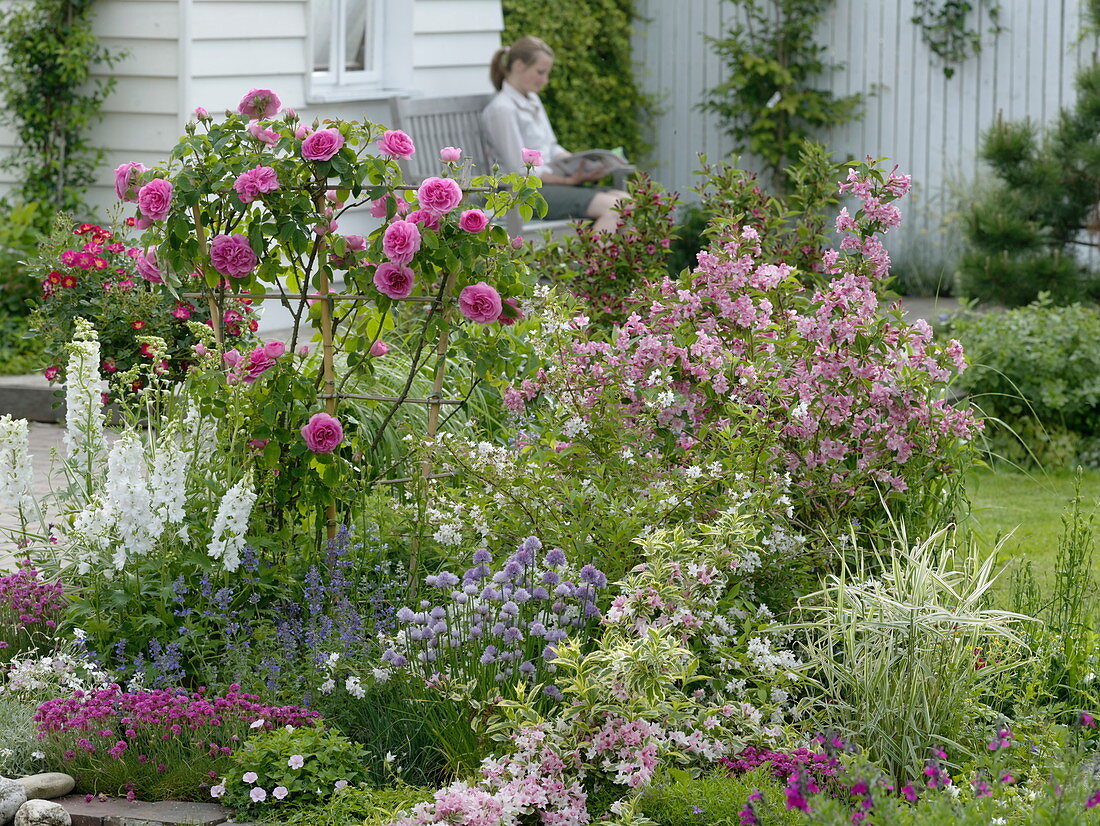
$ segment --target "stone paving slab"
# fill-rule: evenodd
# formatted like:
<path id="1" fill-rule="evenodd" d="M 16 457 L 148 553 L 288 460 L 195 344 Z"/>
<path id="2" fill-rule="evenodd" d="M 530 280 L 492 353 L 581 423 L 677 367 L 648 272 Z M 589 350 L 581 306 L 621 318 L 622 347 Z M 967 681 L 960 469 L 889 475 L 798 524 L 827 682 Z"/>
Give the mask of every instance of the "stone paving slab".
<path id="1" fill-rule="evenodd" d="M 84 795 L 69 795 L 55 801 L 64 807 L 72 819 L 72 826 L 216 826 L 230 820 L 230 811 L 215 803 L 209 803 L 174 801 L 148 802 L 109 798 L 105 801 L 98 798 L 86 802 Z"/>

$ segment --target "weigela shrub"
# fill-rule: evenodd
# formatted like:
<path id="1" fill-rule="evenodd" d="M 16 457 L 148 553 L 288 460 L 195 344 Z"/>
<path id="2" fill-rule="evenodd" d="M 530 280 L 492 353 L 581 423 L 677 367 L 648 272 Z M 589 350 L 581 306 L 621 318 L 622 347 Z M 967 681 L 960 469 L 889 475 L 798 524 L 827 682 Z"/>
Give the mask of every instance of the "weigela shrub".
<path id="1" fill-rule="evenodd" d="M 210 789 L 210 795 L 239 812 L 257 814 L 284 803 L 290 806 L 320 803 L 345 787 L 357 785 L 366 779 L 363 768 L 367 755 L 363 748 L 336 731 L 322 727 L 297 727 L 288 725 L 252 735 L 234 755 L 232 770 Z"/>
<path id="2" fill-rule="evenodd" d="M 572 408 L 581 428 L 614 416 L 634 430 L 634 441 L 669 457 L 710 451 L 720 439 L 750 457 L 754 476 L 789 473 L 796 518 L 816 529 L 844 528 L 854 519 L 873 523 L 884 504 L 917 520 L 931 520 L 936 511 L 951 507 L 951 476 L 968 463 L 964 446 L 979 427 L 970 410 L 955 410 L 944 397 L 947 383 L 966 366 L 960 344 L 937 345 L 927 323 L 904 324 L 896 307 L 883 313 L 875 290 L 888 275 L 889 257 L 877 236 L 900 223 L 900 213 L 892 203 L 907 191 L 910 179 L 865 166 L 851 171 L 841 189 L 858 197 L 863 205 L 853 217 L 843 208 L 836 221 L 843 243 L 822 256 L 829 282 L 813 292 L 805 290 L 790 265 L 764 258 L 758 231 L 748 226 L 700 256 L 699 267 L 676 280 L 667 277 L 607 341 L 577 320 L 572 343 L 544 348 L 550 355 L 538 375 L 508 390 L 504 402 L 519 411 L 542 391 L 556 404 Z"/>
<path id="3" fill-rule="evenodd" d="M 41 281 L 41 297 L 31 317 L 32 329 L 44 340 L 47 362 L 46 377 L 52 382 L 66 379 L 66 351 L 75 331 L 74 318 L 85 317 L 98 330 L 101 349 L 100 371 L 108 378 L 141 365 L 153 368 L 163 377 L 180 380 L 194 362 L 193 347 L 197 342 L 186 321 L 209 322 L 209 308 L 165 291 L 156 262 L 147 260 L 144 251 L 129 244 L 124 237 L 98 225 L 84 223 L 73 229 L 68 216 L 60 215 L 52 232 L 28 266 L 29 273 Z M 231 320 L 226 329 L 227 340 L 234 342 L 257 327 L 250 302 L 236 301 L 225 309 Z M 156 336 L 166 345 L 155 353 L 138 339 L 143 336 Z"/>

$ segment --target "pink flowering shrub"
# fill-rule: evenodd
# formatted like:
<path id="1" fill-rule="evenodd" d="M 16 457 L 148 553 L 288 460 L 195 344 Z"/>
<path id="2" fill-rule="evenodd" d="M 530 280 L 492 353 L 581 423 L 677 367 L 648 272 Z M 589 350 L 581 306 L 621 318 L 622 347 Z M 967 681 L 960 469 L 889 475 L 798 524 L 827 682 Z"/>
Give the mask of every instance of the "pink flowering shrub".
<path id="1" fill-rule="evenodd" d="M 937 344 L 927 323 L 905 324 L 896 308 L 882 312 L 876 291 L 888 275 L 889 259 L 878 236 L 901 222 L 893 202 L 908 190 L 909 178 L 862 166 L 841 186 L 863 204 L 854 216 L 842 209 L 836 223 L 843 236 L 841 247 L 823 254 L 823 268 L 830 280 L 812 293 L 803 288 L 791 266 L 764 258 L 758 232 L 749 226 L 699 255 L 699 267 L 677 279 L 663 278 L 606 340 L 595 331 L 581 330 L 543 372 L 543 378 L 510 390 L 505 403 L 521 410 L 541 389 L 590 423 L 616 416 L 638 441 L 670 458 L 706 452 L 722 440 L 733 439 L 741 452 L 752 454 L 754 475 L 788 474 L 797 518 L 814 528 L 846 525 L 881 513 L 882 500 L 917 520 L 932 519 L 937 506 L 951 508 L 949 493 L 958 470 L 967 466 L 965 445 L 980 426 L 968 409 L 955 409 L 946 399 L 946 386 L 966 365 L 959 343 Z"/>
<path id="2" fill-rule="evenodd" d="M 202 689 L 191 694 L 167 690 L 123 690 L 116 685 L 93 691 L 76 691 L 70 696 L 50 700 L 40 705 L 34 716 L 41 748 L 64 770 L 77 776 L 79 788 L 90 792 L 125 793 L 124 782 L 138 795 L 155 795 L 166 774 L 186 768 L 192 783 L 176 791 L 200 800 L 214 777 L 230 764 L 230 758 L 251 732 L 268 731 L 289 725 L 296 727 L 316 725 L 318 714 L 296 706 L 273 706 L 262 703 L 258 696 L 242 693 L 235 683 L 223 695 L 209 695 Z"/>
<path id="3" fill-rule="evenodd" d="M 44 582 L 29 560 L 24 560 L 15 572 L 0 576 L 0 662 L 5 662 L 38 646 L 48 649 L 66 605 L 61 582 Z"/>

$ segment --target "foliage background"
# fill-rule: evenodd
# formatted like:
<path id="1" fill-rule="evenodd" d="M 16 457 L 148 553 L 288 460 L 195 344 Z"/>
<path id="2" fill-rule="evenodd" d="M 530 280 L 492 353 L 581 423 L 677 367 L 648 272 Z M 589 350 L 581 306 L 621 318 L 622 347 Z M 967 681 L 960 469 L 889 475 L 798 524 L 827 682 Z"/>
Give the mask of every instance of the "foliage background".
<path id="1" fill-rule="evenodd" d="M 635 162 L 650 149 L 641 136 L 640 125 L 645 115 L 653 110 L 654 102 L 643 93 L 635 80 L 631 39 L 633 26 L 638 17 L 635 0 L 503 0 L 505 28 L 501 35 L 502 43 L 509 44 L 524 35 L 539 36 L 550 45 L 556 56 L 550 83 L 540 95 L 561 144 L 573 152 L 595 147 L 612 148 L 622 146 L 628 158 Z"/>

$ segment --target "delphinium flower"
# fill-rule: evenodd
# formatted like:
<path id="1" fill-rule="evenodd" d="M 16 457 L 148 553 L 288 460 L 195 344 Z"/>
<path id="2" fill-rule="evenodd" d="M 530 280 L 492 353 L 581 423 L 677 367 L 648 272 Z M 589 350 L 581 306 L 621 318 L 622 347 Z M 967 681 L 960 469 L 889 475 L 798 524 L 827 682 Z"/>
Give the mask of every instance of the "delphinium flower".
<path id="1" fill-rule="evenodd" d="M 219 505 L 212 528 L 212 535 L 208 548 L 208 553 L 211 557 L 221 560 L 225 569 L 231 572 L 236 571 L 240 563 L 240 554 L 244 544 L 244 536 L 257 495 L 249 476 L 245 476 L 229 489 L 223 497 Z"/>
<path id="2" fill-rule="evenodd" d="M 28 422 L 24 419 L 14 419 L 9 415 L 4 415 L 0 420 L 0 507 L 15 510 L 23 515 L 34 503 L 31 493 L 33 482 L 33 470 L 29 448 Z"/>
<path id="3" fill-rule="evenodd" d="M 115 523 L 114 564 L 117 570 L 123 568 L 129 555 L 147 555 L 164 530 L 164 520 L 151 506 L 146 473 L 145 451 L 140 439 L 133 431 L 126 431 L 112 445 L 108 458 L 108 468 L 106 489 L 108 510 L 112 513 Z"/>
<path id="4" fill-rule="evenodd" d="M 102 383 L 99 371 L 100 359 L 100 348 L 97 334 L 92 325 L 80 317 L 74 320 L 75 332 L 70 346 L 66 374 L 66 430 L 64 438 L 68 462 L 84 480 L 90 490 L 105 444 L 102 405 Z"/>
<path id="5" fill-rule="evenodd" d="M 149 482 L 150 506 L 159 519 L 166 525 L 178 525 L 182 523 L 185 516 L 186 482 L 190 456 L 190 452 L 182 450 L 175 433 L 169 430 L 163 434 L 157 442 Z M 186 540 L 185 532 L 180 538 Z"/>
<path id="6" fill-rule="evenodd" d="M 396 614 L 400 629 L 381 658 L 387 669 L 405 670 L 427 680 L 433 673 L 460 681 L 475 681 L 483 691 L 493 691 L 493 685 L 519 680 L 532 684 L 543 683 L 547 674 L 552 672 L 556 646 L 571 635 L 582 634 L 600 618 L 595 596 L 607 585 L 606 576 L 590 564 L 578 570 L 569 565 L 561 549 L 551 549 L 538 559 L 543 543 L 531 536 L 497 568 L 489 567 L 493 557 L 485 547 L 474 552 L 473 565 L 460 576 L 446 570 L 426 577 L 426 584 L 445 595 L 438 605 L 423 599 L 416 608 L 402 607 Z"/>

